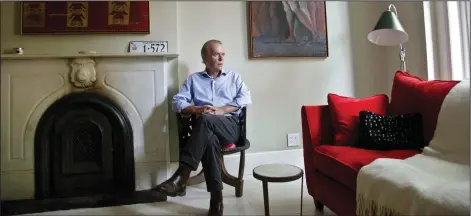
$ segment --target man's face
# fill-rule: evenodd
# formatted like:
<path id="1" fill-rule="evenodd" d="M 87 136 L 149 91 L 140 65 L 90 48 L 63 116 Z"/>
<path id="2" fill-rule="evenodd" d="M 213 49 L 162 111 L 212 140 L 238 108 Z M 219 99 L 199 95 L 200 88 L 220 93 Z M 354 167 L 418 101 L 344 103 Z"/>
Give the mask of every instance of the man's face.
<path id="1" fill-rule="evenodd" d="M 223 48 L 221 44 L 215 43 L 213 43 L 209 45 L 206 57 L 205 58 L 205 64 L 208 69 L 213 69 L 213 70 L 217 69 L 218 70 L 222 70 L 223 66 L 225 53 Z"/>

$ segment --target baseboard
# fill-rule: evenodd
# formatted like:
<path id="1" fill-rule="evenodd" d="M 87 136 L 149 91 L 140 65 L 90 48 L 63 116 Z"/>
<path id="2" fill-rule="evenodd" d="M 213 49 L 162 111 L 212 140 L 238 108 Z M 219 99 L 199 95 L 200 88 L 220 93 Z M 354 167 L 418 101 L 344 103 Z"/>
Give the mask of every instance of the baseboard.
<path id="1" fill-rule="evenodd" d="M 19 171 L 1 171 L 0 179 L 1 181 L 1 200 L 12 200 L 33 199 L 35 191 L 35 179 L 34 170 L 23 170 Z M 135 165 L 136 191 L 146 190 L 155 187 L 159 183 L 165 181 L 168 177 L 168 162 L 136 162 Z"/>
<path id="2" fill-rule="evenodd" d="M 294 149 L 290 150 L 270 151 L 266 152 L 246 153 L 245 160 L 245 169 L 244 176 L 252 175 L 252 170 L 256 167 L 260 165 L 272 163 L 280 163 L 291 164 L 302 168 L 304 167 L 303 156 L 303 149 Z M 237 175 L 239 166 L 240 155 L 239 153 L 230 155 L 224 157 L 226 168 L 231 175 Z M 178 162 L 171 162 L 168 174 L 169 178 L 178 166 Z M 201 170 L 201 164 L 196 172 L 192 172 L 192 176 Z"/>

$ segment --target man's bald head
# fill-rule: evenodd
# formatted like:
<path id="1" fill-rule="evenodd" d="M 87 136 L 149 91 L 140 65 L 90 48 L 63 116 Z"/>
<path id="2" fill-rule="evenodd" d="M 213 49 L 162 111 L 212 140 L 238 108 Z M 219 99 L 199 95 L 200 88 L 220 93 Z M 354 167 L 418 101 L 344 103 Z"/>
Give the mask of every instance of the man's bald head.
<path id="1" fill-rule="evenodd" d="M 222 45 L 222 42 L 219 40 L 211 39 L 213 40 L 210 40 L 204 43 L 201 49 L 201 56 L 204 62 L 206 56 L 208 55 L 208 50 L 211 45 L 216 44 Z"/>
<path id="2" fill-rule="evenodd" d="M 223 66 L 225 53 L 221 41 L 212 39 L 208 41 L 203 44 L 201 51 L 201 55 L 203 62 L 206 66 L 206 70 L 211 70 L 209 71 L 216 72 L 221 71 Z"/>

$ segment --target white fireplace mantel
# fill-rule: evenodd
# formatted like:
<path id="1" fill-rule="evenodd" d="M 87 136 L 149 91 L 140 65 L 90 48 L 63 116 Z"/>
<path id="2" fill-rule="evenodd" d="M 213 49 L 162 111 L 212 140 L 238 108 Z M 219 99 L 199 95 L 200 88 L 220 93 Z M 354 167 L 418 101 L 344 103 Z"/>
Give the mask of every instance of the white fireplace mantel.
<path id="1" fill-rule="evenodd" d="M 78 53 L 76 54 L 2 54 L 1 57 L 2 60 L 28 59 L 36 59 L 41 58 L 46 59 L 57 58 L 61 59 L 68 58 L 85 58 L 83 57 L 93 58 L 97 57 L 104 58 L 116 58 L 135 57 L 133 58 L 140 57 L 154 57 L 175 58 L 179 55 L 175 53 L 88 53 L 82 54 Z"/>
<path id="2" fill-rule="evenodd" d="M 134 151 L 136 183 L 136 190 L 148 189 L 163 181 L 167 178 L 170 161 L 169 156 L 168 111 L 168 84 L 170 68 L 169 61 L 178 57 L 176 53 L 124 53 L 108 54 L 98 53 L 70 54 L 1 54 L 1 117 L 1 180 L 2 200 L 23 199 L 33 198 L 35 190 L 34 141 L 35 130 L 39 120 L 46 109 L 57 100 L 70 93 L 87 89 L 99 91 L 108 96 L 123 108 L 131 122 L 134 136 Z"/>

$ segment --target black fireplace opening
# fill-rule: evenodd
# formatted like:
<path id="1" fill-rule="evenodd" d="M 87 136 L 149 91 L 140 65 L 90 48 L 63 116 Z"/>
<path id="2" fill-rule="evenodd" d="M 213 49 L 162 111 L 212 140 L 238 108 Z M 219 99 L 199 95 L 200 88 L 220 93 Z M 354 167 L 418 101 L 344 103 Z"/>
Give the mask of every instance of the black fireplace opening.
<path id="1" fill-rule="evenodd" d="M 35 199 L 44 199 L 78 197 L 103 194 L 131 193 L 135 191 L 135 176 L 132 127 L 126 114 L 119 106 L 106 96 L 96 92 L 80 92 L 66 95 L 52 104 L 45 112 L 39 121 L 35 135 Z"/>
<path id="2" fill-rule="evenodd" d="M 135 174 L 132 127 L 126 113 L 115 103 L 109 98 L 101 93 L 90 91 L 69 94 L 54 102 L 45 112 L 39 120 L 35 134 L 35 146 L 34 150 L 35 162 L 35 199 L 1 201 L 1 215 L 16 215 L 82 208 L 94 208 L 143 203 L 162 202 L 168 200 L 166 195 L 149 189 L 145 190 L 135 191 Z"/>

